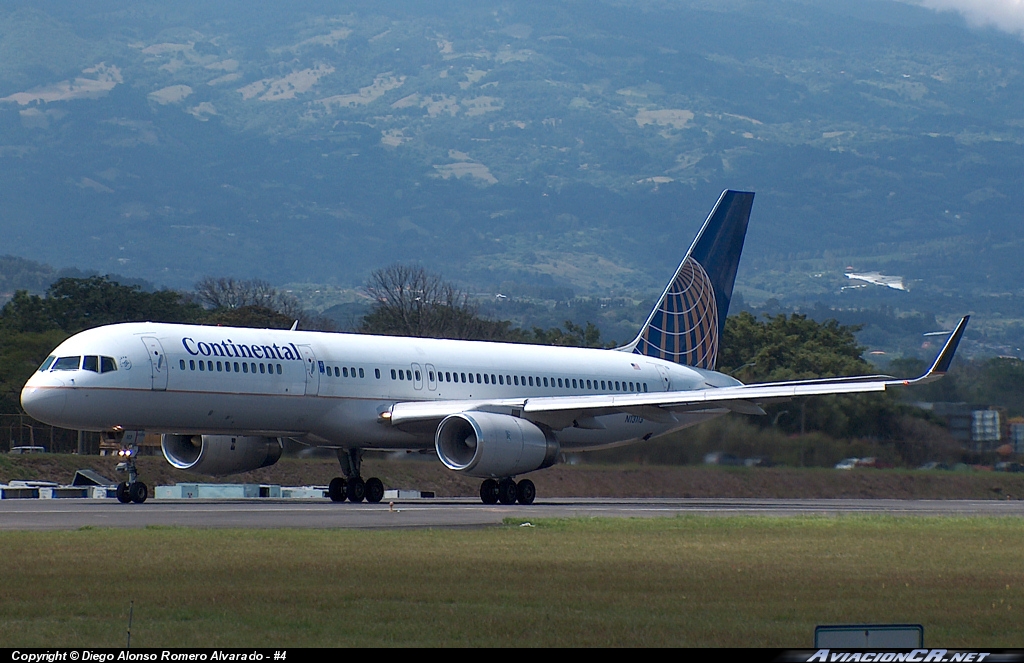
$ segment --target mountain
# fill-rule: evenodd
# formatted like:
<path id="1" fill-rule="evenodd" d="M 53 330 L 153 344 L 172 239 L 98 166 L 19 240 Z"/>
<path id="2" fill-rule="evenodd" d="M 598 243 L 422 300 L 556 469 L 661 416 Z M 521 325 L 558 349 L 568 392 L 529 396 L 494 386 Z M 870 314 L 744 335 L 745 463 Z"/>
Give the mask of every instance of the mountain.
<path id="1" fill-rule="evenodd" d="M 180 288 L 207 274 L 346 286 L 362 283 L 371 270 L 396 261 L 416 261 L 475 288 L 568 288 L 577 295 L 632 296 L 661 288 L 722 188 L 758 191 L 737 289 L 748 301 L 926 310 L 947 319 L 972 309 L 1011 325 L 1024 318 L 1021 222 L 1024 193 L 1024 43 L 1015 36 L 966 24 L 959 16 L 891 0 L 493 2 L 300 2 L 255 5 L 231 0 L 168 3 L 91 0 L 72 3 L 6 1 L 0 16 L 0 252 L 57 265 L 118 273 Z M 848 269 L 902 277 L 903 291 L 851 281 Z"/>

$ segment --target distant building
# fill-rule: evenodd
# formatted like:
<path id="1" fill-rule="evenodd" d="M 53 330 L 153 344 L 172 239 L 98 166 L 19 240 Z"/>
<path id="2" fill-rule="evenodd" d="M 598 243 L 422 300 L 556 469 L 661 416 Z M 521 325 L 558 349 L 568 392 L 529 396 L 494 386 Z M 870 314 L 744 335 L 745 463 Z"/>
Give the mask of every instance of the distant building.
<path id="1" fill-rule="evenodd" d="M 936 402 L 932 403 L 920 402 L 917 406 L 932 412 L 937 416 L 946 420 L 950 435 L 968 449 L 976 451 L 991 451 L 999 446 L 1000 441 L 1007 439 L 1014 447 L 1015 453 L 1024 453 L 1024 421 L 1007 425 L 1006 413 L 1000 409 L 969 405 L 962 402 Z"/>

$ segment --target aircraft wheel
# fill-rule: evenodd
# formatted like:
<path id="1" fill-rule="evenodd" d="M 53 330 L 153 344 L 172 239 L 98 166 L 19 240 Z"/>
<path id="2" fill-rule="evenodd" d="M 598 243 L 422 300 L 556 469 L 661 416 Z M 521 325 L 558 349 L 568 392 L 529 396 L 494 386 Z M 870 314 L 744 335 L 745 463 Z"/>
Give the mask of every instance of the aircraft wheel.
<path id="1" fill-rule="evenodd" d="M 117 485 L 116 490 L 116 498 L 121 504 L 126 504 L 132 501 L 129 495 L 129 487 L 126 482 L 122 482 Z"/>
<path id="2" fill-rule="evenodd" d="M 528 505 L 534 502 L 536 495 L 536 489 L 534 483 L 529 480 L 521 480 L 517 486 L 517 501 L 521 504 Z"/>
<path id="3" fill-rule="evenodd" d="M 360 478 L 355 478 L 347 481 L 346 490 L 347 497 L 351 502 L 356 503 L 363 501 L 366 493 L 366 489 L 364 481 Z"/>
<path id="4" fill-rule="evenodd" d="M 480 496 L 483 503 L 489 505 L 498 503 L 498 482 L 493 479 L 488 479 L 483 481 L 480 488 Z"/>
<path id="5" fill-rule="evenodd" d="M 346 482 L 344 478 L 336 477 L 331 480 L 328 489 L 328 495 L 332 502 L 341 502 L 345 501 L 347 497 Z"/>
<path id="6" fill-rule="evenodd" d="M 145 483 L 137 481 L 137 482 L 131 484 L 128 489 L 128 495 L 131 501 L 137 504 L 141 504 L 145 502 L 148 497 L 148 488 Z"/>
<path id="7" fill-rule="evenodd" d="M 365 498 L 368 503 L 378 503 L 383 499 L 384 493 L 384 485 L 380 479 L 373 477 L 366 481 L 365 486 Z"/>
<path id="8" fill-rule="evenodd" d="M 498 483 L 498 501 L 505 505 L 510 505 L 515 503 L 517 498 L 517 484 L 512 478 L 507 478 Z"/>

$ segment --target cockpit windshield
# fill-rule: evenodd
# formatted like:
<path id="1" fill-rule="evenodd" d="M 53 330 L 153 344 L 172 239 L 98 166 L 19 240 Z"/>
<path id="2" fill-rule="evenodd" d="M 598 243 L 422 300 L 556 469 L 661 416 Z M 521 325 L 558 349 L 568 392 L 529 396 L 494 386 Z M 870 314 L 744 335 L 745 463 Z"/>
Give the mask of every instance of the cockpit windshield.
<path id="1" fill-rule="evenodd" d="M 70 356 L 68 357 L 60 357 L 52 364 L 52 370 L 57 371 L 78 370 L 81 362 L 81 356 Z"/>
<path id="2" fill-rule="evenodd" d="M 73 356 L 56 358 L 52 356 L 47 358 L 39 370 L 44 372 L 48 369 L 54 371 L 68 371 L 81 369 L 99 373 L 106 373 L 116 371 L 117 365 L 114 358 L 106 356 L 86 355 L 88 356 Z"/>

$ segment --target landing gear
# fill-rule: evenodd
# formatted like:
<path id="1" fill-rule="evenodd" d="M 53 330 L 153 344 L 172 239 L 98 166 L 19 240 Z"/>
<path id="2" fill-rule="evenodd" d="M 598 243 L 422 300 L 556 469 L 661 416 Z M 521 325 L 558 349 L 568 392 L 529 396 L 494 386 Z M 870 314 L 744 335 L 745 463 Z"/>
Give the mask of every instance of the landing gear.
<path id="1" fill-rule="evenodd" d="M 529 480 L 523 480 L 517 483 L 511 478 L 506 478 L 499 481 L 490 478 L 482 482 L 480 489 L 480 496 L 483 503 L 490 505 L 500 503 L 508 506 L 517 502 L 524 505 L 532 504 L 536 496 L 536 488 L 533 482 Z"/>
<path id="2" fill-rule="evenodd" d="M 488 479 L 482 482 L 480 490 L 480 495 L 481 499 L 484 504 L 492 505 L 498 503 L 498 482 L 493 479 Z"/>
<path id="3" fill-rule="evenodd" d="M 360 475 L 360 468 L 363 449 L 338 449 L 337 453 L 344 478 L 336 477 L 330 482 L 328 489 L 328 495 L 333 502 L 342 502 L 346 500 L 356 503 L 364 501 L 371 503 L 378 503 L 384 498 L 384 485 L 380 479 L 372 477 L 364 481 Z"/>
<path id="4" fill-rule="evenodd" d="M 510 505 L 515 503 L 517 498 L 517 483 L 511 478 L 502 479 L 498 484 L 498 501 L 505 505 Z"/>
<path id="5" fill-rule="evenodd" d="M 385 489 L 382 481 L 374 477 L 369 479 L 365 483 L 365 497 L 368 503 L 379 503 L 383 498 Z"/>
<path id="6" fill-rule="evenodd" d="M 118 457 L 122 459 L 114 469 L 118 472 L 127 472 L 129 481 L 120 483 L 116 489 L 116 497 L 120 503 L 125 504 L 132 502 L 138 504 L 144 503 L 148 497 L 148 488 L 146 484 L 138 480 L 138 474 L 135 459 L 138 453 L 137 439 L 144 434 L 136 431 L 127 431 L 121 441 L 121 448 L 118 452 Z"/>
<path id="7" fill-rule="evenodd" d="M 528 505 L 533 503 L 536 496 L 536 489 L 534 483 L 529 480 L 521 480 L 517 486 L 517 501 L 521 504 Z"/>
<path id="8" fill-rule="evenodd" d="M 332 502 L 344 502 L 347 496 L 346 480 L 340 477 L 335 477 L 330 482 L 328 490 L 328 495 Z"/>
<path id="9" fill-rule="evenodd" d="M 347 496 L 350 501 L 355 503 L 362 502 L 366 494 L 365 483 L 361 478 L 356 477 L 347 481 Z"/>

